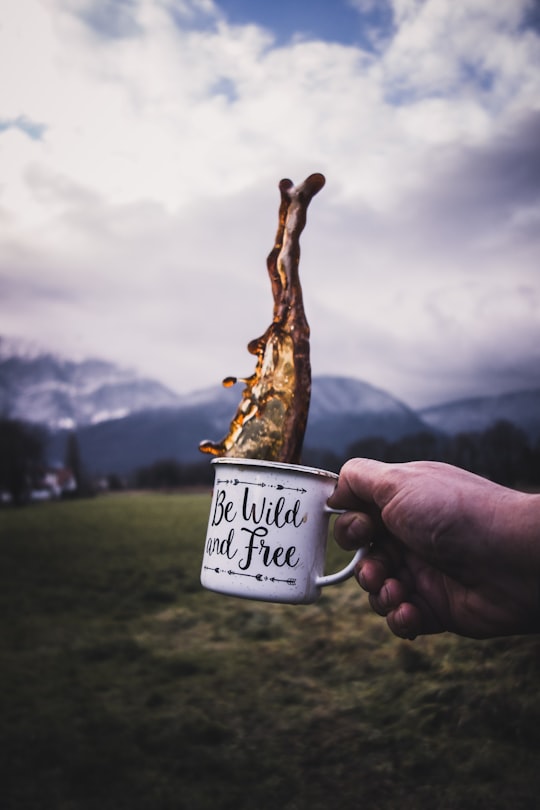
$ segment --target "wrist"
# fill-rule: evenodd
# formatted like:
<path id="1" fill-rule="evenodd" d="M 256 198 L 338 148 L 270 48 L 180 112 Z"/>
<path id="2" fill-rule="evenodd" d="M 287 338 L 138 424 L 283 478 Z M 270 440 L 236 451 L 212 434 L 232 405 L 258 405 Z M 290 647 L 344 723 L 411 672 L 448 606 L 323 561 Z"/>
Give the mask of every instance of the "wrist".
<path id="1" fill-rule="evenodd" d="M 531 494 L 520 492 L 514 492 L 514 500 L 507 509 L 507 514 L 509 541 L 513 559 L 522 570 L 527 570 L 531 573 L 540 572 L 540 494 Z"/>

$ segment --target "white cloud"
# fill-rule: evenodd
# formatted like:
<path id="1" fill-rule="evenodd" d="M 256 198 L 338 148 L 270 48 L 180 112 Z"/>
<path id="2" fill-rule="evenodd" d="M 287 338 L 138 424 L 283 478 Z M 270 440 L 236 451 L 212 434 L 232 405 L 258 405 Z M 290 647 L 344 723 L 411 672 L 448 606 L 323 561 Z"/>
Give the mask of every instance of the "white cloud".
<path id="1" fill-rule="evenodd" d="M 176 386 L 190 388 L 251 368 L 245 344 L 266 328 L 272 305 L 264 267 L 276 225 L 279 180 L 288 174 L 298 182 L 314 170 L 326 173 L 328 184 L 313 203 L 303 241 L 302 273 L 308 318 L 312 327 L 315 371 L 349 371 L 416 402 L 459 385 L 466 391 L 481 383 L 479 367 L 503 335 L 506 366 L 526 353 L 527 341 L 540 338 L 535 295 L 515 291 L 535 289 L 539 245 L 536 227 L 539 214 L 535 110 L 540 107 L 540 52 L 538 35 L 520 25 L 528 2 L 494 4 L 485 0 L 393 0 L 395 31 L 378 53 L 307 39 L 279 48 L 263 28 L 229 25 L 218 3 L 140 0 L 112 5 L 105 0 L 20 0 L 0 12 L 0 72 L 13 78 L 0 86 L 0 278 L 6 294 L 1 329 L 104 354 L 140 367 Z M 375 7 L 364 0 L 357 6 L 366 15 Z M 537 359 L 527 354 L 531 374 Z"/>

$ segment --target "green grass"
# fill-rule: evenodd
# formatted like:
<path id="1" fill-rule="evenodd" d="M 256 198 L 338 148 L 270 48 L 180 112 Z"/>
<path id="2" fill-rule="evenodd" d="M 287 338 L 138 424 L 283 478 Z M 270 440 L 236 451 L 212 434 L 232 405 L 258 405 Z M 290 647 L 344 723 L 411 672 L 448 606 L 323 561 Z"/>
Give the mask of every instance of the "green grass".
<path id="1" fill-rule="evenodd" d="M 209 495 L 122 494 L 87 500 L 0 511 L 0 606 L 1 806 L 7 810 L 229 810 L 281 810 L 373 808 L 409 810 L 473 808 L 525 810 L 536 806 L 540 780 L 537 763 L 540 744 L 540 640 L 535 637 L 476 642 L 445 636 L 421 639 L 411 644 L 394 639 L 381 619 L 370 613 L 365 597 L 352 580 L 327 590 L 314 606 L 273 605 L 233 599 L 204 591 L 198 583 L 209 503 Z M 344 556 L 330 543 L 330 568 L 341 564 Z"/>

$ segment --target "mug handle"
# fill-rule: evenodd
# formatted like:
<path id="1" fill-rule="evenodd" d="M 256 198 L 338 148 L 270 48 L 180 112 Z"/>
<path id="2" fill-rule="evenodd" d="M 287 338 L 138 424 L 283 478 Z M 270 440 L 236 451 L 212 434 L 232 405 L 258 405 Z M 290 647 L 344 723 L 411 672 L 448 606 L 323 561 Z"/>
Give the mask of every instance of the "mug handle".
<path id="1" fill-rule="evenodd" d="M 316 579 L 316 586 L 319 587 L 340 583 L 351 577 L 354 573 L 354 569 L 356 565 L 363 557 L 368 549 L 364 548 L 359 548 L 352 559 L 347 566 L 335 573 L 318 577 Z M 324 508 L 324 512 L 328 514 L 343 514 L 349 510 L 341 509 L 335 509 L 325 504 Z"/>

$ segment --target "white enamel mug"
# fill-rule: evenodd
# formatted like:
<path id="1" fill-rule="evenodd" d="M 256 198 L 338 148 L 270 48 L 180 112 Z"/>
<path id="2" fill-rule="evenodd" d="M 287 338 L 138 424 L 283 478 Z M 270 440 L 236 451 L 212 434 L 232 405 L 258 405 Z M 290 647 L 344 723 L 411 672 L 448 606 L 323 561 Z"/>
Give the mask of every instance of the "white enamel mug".
<path id="1" fill-rule="evenodd" d="M 346 567 L 333 574 L 324 574 L 330 514 L 343 511 L 329 508 L 326 502 L 334 490 L 338 477 L 335 473 L 304 466 L 250 459 L 237 459 L 225 457 L 212 460 L 215 467 L 215 481 L 201 572 L 201 584 L 209 590 L 242 598 L 285 603 L 313 603 L 319 598 L 322 587 L 342 582 L 353 575 L 355 566 L 364 552 L 360 548 Z"/>

